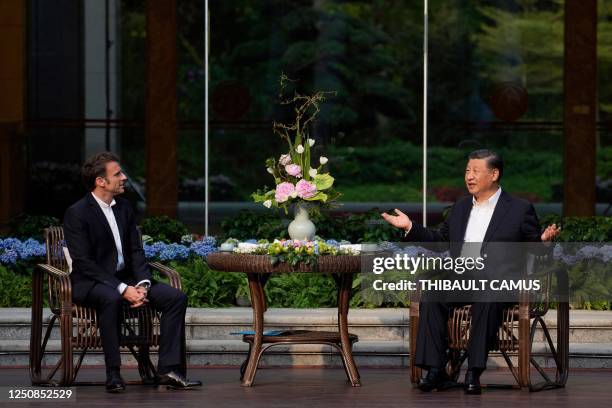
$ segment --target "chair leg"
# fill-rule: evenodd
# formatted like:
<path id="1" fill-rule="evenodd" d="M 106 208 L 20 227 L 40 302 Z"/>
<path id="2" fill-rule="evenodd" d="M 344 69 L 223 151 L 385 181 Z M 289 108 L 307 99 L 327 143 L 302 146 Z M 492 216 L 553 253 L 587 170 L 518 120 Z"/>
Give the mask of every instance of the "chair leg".
<path id="1" fill-rule="evenodd" d="M 65 386 L 71 385 L 76 375 L 73 363 L 72 333 L 73 329 L 72 324 L 72 310 L 68 313 L 62 313 L 60 317 L 61 345 L 61 352 L 62 356 L 61 373 L 60 385 Z"/>
<path id="2" fill-rule="evenodd" d="M 419 314 L 418 305 L 411 305 L 411 311 L 409 333 L 409 348 L 410 354 L 409 359 L 410 375 L 410 379 L 412 384 L 417 384 L 421 377 L 421 369 L 414 364 L 415 357 L 416 351 L 416 341 L 418 332 L 419 318 Z"/>
<path id="3" fill-rule="evenodd" d="M 543 332 L 550 350 L 550 355 L 554 360 L 557 370 L 557 379 L 567 377 L 559 376 L 560 371 L 562 371 L 564 367 L 557 350 L 554 345 L 548 329 L 542 317 L 536 316 L 532 324 L 530 334 L 531 346 L 538 324 L 539 324 Z M 531 378 L 528 379 L 528 384 L 530 392 L 535 392 L 547 389 L 561 388 L 565 386 L 565 382 L 556 380 L 556 381 L 551 380 L 550 378 L 542 368 L 532 356 L 530 356 L 530 363 L 538 372 L 544 381 L 534 384 L 531 382 Z"/>

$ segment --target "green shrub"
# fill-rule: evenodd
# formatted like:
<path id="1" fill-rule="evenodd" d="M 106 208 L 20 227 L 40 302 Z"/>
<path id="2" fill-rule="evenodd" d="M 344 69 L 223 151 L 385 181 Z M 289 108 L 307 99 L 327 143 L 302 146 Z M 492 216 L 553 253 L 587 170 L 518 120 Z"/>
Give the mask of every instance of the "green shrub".
<path id="1" fill-rule="evenodd" d="M 324 239 L 347 240 L 354 243 L 364 242 L 397 241 L 401 239 L 401 231 L 391 226 L 382 220 L 379 209 L 373 209 L 365 213 L 357 214 L 343 214 L 337 215 L 324 212 L 312 215 L 312 219 L 317 229 L 316 235 Z M 270 240 L 288 238 L 287 233 L 288 220 L 284 221 L 275 214 L 243 210 L 237 216 L 225 219 L 222 224 L 223 233 L 222 240 L 232 237 L 240 240 L 255 239 L 265 239 Z"/>
<path id="2" fill-rule="evenodd" d="M 244 274 L 212 271 L 203 259 L 196 259 L 182 264 L 175 262 L 171 262 L 169 266 L 177 271 L 181 276 L 183 291 L 187 294 L 190 307 L 225 307 L 235 305 L 235 296 L 242 281 Z"/>
<path id="3" fill-rule="evenodd" d="M 28 274 L 22 274 L 20 270 L 12 268 L 10 269 L 4 266 L 0 265 L 0 281 L 3 283 L 0 286 L 0 307 L 31 307 L 32 301 L 31 276 L 31 269 L 29 269 Z M 45 296 L 47 292 L 43 290 L 43 296 Z"/>
<path id="4" fill-rule="evenodd" d="M 27 215 L 26 214 L 13 218 L 10 223 L 10 227 L 11 233 L 8 235 L 23 240 L 30 238 L 40 241 L 44 241 L 44 229 L 50 226 L 57 226 L 61 225 L 60 221 L 55 217 L 44 215 Z"/>
<path id="5" fill-rule="evenodd" d="M 242 210 L 235 216 L 224 220 L 221 225 L 223 234 L 219 242 L 222 242 L 229 238 L 233 238 L 244 241 L 250 239 L 267 239 L 271 241 L 277 238 L 287 238 L 287 229 L 288 221 L 284 221 L 280 216 L 280 212 L 259 212 Z"/>
<path id="6" fill-rule="evenodd" d="M 153 241 L 161 241 L 167 243 L 180 243 L 182 236 L 189 234 L 188 228 L 181 222 L 166 216 L 158 216 L 145 219 L 142 223 L 142 230 L 143 234 L 153 237 Z"/>
<path id="7" fill-rule="evenodd" d="M 589 217 L 564 217 L 554 214 L 549 214 L 541 218 L 541 225 L 544 227 L 553 223 L 561 226 L 561 233 L 556 241 L 563 242 L 607 242 L 612 241 L 612 217 L 599 216 Z"/>

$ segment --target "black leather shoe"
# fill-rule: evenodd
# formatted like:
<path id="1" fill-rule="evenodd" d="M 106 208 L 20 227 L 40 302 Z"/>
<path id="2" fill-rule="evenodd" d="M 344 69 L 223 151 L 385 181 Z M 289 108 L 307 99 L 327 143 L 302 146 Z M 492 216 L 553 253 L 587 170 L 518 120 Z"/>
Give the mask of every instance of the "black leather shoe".
<path id="1" fill-rule="evenodd" d="M 420 379 L 418 386 L 419 389 L 424 392 L 429 392 L 433 390 L 443 390 L 450 387 L 450 379 L 446 373 L 444 369 L 440 368 L 433 367 L 429 369 L 426 377 Z"/>
<path id="2" fill-rule="evenodd" d="M 201 381 L 195 380 L 191 380 L 187 379 L 181 374 L 175 371 L 171 371 L 167 373 L 160 375 L 158 382 L 159 385 L 165 385 L 169 388 L 178 389 L 189 389 L 198 386 L 202 385 Z"/>
<path id="3" fill-rule="evenodd" d="M 466 394 L 477 395 L 481 394 L 481 387 L 479 379 L 482 370 L 474 369 L 468 369 L 466 373 L 465 378 L 464 389 Z"/>
<path id="4" fill-rule="evenodd" d="M 124 391 L 126 387 L 123 379 L 118 371 L 114 372 L 107 373 L 107 378 L 105 386 L 107 392 L 112 393 L 118 393 Z"/>

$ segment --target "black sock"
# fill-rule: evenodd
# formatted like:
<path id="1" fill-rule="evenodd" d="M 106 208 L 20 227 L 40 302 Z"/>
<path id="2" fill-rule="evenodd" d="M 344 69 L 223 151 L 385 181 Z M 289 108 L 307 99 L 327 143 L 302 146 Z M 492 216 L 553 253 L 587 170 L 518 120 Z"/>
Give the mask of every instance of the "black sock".
<path id="1" fill-rule="evenodd" d="M 171 365 L 169 366 L 160 366 L 158 369 L 158 371 L 159 375 L 163 375 L 168 373 L 172 371 L 179 372 L 180 370 L 180 365 Z"/>
<path id="2" fill-rule="evenodd" d="M 110 367 L 106 367 L 106 372 L 107 376 L 109 376 L 113 374 L 115 374 L 119 375 L 120 373 L 120 367 L 118 366 L 112 366 Z"/>

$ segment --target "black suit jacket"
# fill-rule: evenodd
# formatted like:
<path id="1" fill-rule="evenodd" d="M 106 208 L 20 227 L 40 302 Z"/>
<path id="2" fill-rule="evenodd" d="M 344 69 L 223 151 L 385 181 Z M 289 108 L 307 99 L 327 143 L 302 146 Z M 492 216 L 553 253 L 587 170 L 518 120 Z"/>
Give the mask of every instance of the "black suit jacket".
<path id="1" fill-rule="evenodd" d="M 517 244 L 496 244 L 504 243 L 541 242 L 541 228 L 533 205 L 526 201 L 512 196 L 506 192 L 502 191 L 493 213 L 480 249 L 480 255 L 486 257 L 485 265 L 490 278 L 494 276 L 515 277 L 525 272 L 525 257 L 528 252 L 542 253 L 548 250 L 545 246 L 528 246 Z M 427 243 L 434 242 L 441 243 L 443 247 L 437 246 L 437 250 L 449 250 L 452 258 L 460 256 L 468 221 L 472 207 L 472 196 L 467 196 L 458 200 L 452 208 L 448 217 L 438 229 L 426 228 L 415 222 L 406 237 L 406 241 Z"/>
<path id="2" fill-rule="evenodd" d="M 152 280 L 150 270 L 146 262 L 142 245 L 137 229 L 133 210 L 127 200 L 120 198 L 115 198 L 116 203 L 112 208 L 119 230 L 125 267 L 119 274 L 116 270 L 118 255 L 117 250 L 110 226 L 99 205 L 90 192 L 66 211 L 63 224 L 65 241 L 73 261 L 71 277 L 73 293 L 73 299 L 77 302 L 82 302 L 86 297 L 90 289 L 96 284 L 104 284 L 116 289 L 126 279 L 140 281 L 145 279 Z"/>
<path id="3" fill-rule="evenodd" d="M 483 242 L 541 242 L 541 231 L 534 206 L 525 200 L 516 198 L 507 193 L 502 191 L 487 229 Z M 452 208 L 448 217 L 438 229 L 426 228 L 415 222 L 405 240 L 416 242 L 438 242 L 463 243 L 468 221 L 472 207 L 472 196 L 467 196 L 458 200 Z M 452 256 L 458 255 L 457 250 L 461 246 L 451 246 Z"/>

